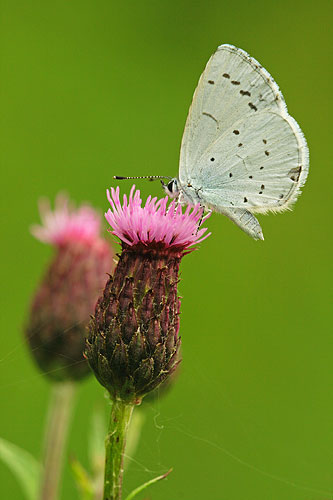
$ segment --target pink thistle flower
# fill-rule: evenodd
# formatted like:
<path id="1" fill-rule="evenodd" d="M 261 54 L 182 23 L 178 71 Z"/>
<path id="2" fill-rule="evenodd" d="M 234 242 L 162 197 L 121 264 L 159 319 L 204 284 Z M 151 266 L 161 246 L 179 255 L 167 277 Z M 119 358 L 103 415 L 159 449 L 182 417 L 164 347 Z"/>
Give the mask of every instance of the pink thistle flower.
<path id="1" fill-rule="evenodd" d="M 51 209 L 49 200 L 45 199 L 41 200 L 39 204 L 40 210 L 40 215 L 43 225 L 35 225 L 31 227 L 31 232 L 36 238 L 45 243 L 49 243 L 58 246 L 64 245 L 69 241 L 93 242 L 99 237 L 101 222 L 99 214 L 92 208 L 88 205 L 83 205 L 76 209 L 64 194 L 59 194 L 56 198 L 54 212 Z"/>
<path id="2" fill-rule="evenodd" d="M 85 355 L 97 379 L 109 392 L 113 400 L 121 400 L 127 404 L 138 404 L 143 397 L 168 379 L 175 370 L 179 363 L 180 338 L 179 333 L 180 300 L 177 294 L 180 262 L 183 256 L 191 251 L 193 246 L 209 236 L 204 229 L 199 228 L 202 212 L 199 206 L 186 208 L 183 214 L 182 208 L 173 201 L 168 205 L 167 197 L 158 201 L 149 196 L 143 207 L 139 192 L 133 185 L 128 199 L 124 195 L 122 205 L 119 196 L 119 188 L 106 193 L 111 206 L 105 216 L 112 228 L 111 232 L 119 237 L 122 243 L 122 252 L 113 276 L 109 278 L 103 294 L 97 302 L 94 315 L 91 320 L 86 345 Z"/>
<path id="3" fill-rule="evenodd" d="M 52 244 L 56 251 L 36 292 L 32 302 L 26 333 L 27 339 L 34 357 L 41 369 L 54 380 L 78 379 L 91 372 L 83 356 L 86 331 L 90 316 L 94 309 L 96 301 L 107 280 L 107 272 L 113 271 L 113 253 L 108 243 L 100 236 L 101 220 L 98 213 L 90 206 L 82 205 L 76 209 L 65 196 L 57 196 L 55 210 L 51 211 L 49 202 L 44 202 L 41 208 L 42 226 L 34 226 L 31 231 L 39 240 Z"/>
<path id="4" fill-rule="evenodd" d="M 207 229 L 198 229 L 198 225 L 202 217 L 202 209 L 199 204 L 194 207 L 188 206 L 183 214 L 181 205 L 177 206 L 174 199 L 168 206 L 168 197 L 158 200 L 149 196 L 143 208 L 139 190 L 135 191 L 135 185 L 133 185 L 128 199 L 124 194 L 122 205 L 119 196 L 119 187 L 107 191 L 107 198 L 112 208 L 105 213 L 105 218 L 113 229 L 111 232 L 129 246 L 142 245 L 146 247 L 156 245 L 159 249 L 163 248 L 178 251 L 184 251 L 207 238 L 211 233 L 204 235 Z"/>

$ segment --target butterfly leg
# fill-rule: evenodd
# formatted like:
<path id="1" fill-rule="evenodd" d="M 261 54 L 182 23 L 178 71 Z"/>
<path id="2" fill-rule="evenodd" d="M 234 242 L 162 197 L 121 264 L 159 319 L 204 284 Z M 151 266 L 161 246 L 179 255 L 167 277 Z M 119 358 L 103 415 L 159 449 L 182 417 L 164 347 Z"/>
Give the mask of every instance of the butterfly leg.
<path id="1" fill-rule="evenodd" d="M 214 210 L 208 209 L 206 207 L 205 211 L 206 209 L 206 214 L 201 218 L 200 225 L 204 222 L 209 218 L 213 211 Z"/>
<path id="2" fill-rule="evenodd" d="M 205 206 L 201 205 L 200 206 L 201 210 L 202 208 L 202 213 L 200 219 L 198 223 L 198 229 L 199 229 L 205 220 L 209 218 L 212 212 L 212 210 L 211 209 L 207 209 Z M 204 212 L 206 211 L 206 213 L 204 216 Z"/>
<path id="3" fill-rule="evenodd" d="M 202 208 L 202 213 L 200 218 L 198 222 L 196 234 L 197 234 L 201 226 L 205 220 L 209 218 L 212 212 L 212 210 L 211 209 L 207 209 L 205 206 L 201 205 L 200 206 L 201 210 Z M 206 211 L 206 215 L 204 215 L 204 211 Z"/>

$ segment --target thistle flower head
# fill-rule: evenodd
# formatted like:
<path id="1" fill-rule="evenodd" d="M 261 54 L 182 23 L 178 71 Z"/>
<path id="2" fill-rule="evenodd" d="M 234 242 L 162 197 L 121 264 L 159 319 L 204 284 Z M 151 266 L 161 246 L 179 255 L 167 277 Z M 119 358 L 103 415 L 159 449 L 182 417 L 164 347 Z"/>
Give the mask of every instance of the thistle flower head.
<path id="1" fill-rule="evenodd" d="M 172 202 L 167 206 L 167 198 L 159 200 L 149 197 L 143 207 L 139 192 L 133 186 L 129 198 L 124 196 L 122 205 L 119 198 L 119 188 L 107 193 L 111 208 L 105 215 L 112 228 L 111 232 L 119 237 L 122 243 L 122 252 L 113 276 L 108 281 L 103 294 L 97 302 L 95 312 L 90 324 L 85 353 L 91 367 L 100 383 L 107 388 L 113 399 L 120 399 L 128 403 L 138 402 L 162 383 L 174 372 L 179 362 L 180 335 L 179 328 L 180 300 L 177 293 L 179 266 L 182 257 L 193 248 L 189 248 L 206 238 L 205 229 L 199 229 L 198 225 L 202 215 L 199 207 L 187 208 L 184 212 Z"/>
<path id="2" fill-rule="evenodd" d="M 206 228 L 198 229 L 198 224 L 202 216 L 202 208 L 198 205 L 192 208 L 188 206 L 183 214 L 181 205 L 177 206 L 174 199 L 168 206 L 168 197 L 158 200 L 149 196 L 144 206 L 140 197 L 140 191 L 133 185 L 128 200 L 125 194 L 121 205 L 119 195 L 119 187 L 107 191 L 108 200 L 112 208 L 107 211 L 105 215 L 107 221 L 113 229 L 112 233 L 119 237 L 121 241 L 130 246 L 140 245 L 144 247 L 155 247 L 160 250 L 165 249 L 178 252 L 183 252 L 193 245 L 202 241 L 210 235 L 204 235 Z"/>
<path id="3" fill-rule="evenodd" d="M 74 209 L 68 199 L 57 196 L 55 211 L 51 212 L 49 203 L 44 203 L 41 214 L 43 226 L 34 226 L 31 231 L 39 240 L 55 245 L 56 251 L 34 296 L 26 329 L 26 336 L 35 360 L 44 373 L 54 380 L 78 379 L 91 372 L 83 356 L 86 328 L 98 297 L 105 285 L 108 273 L 113 269 L 113 253 L 108 243 L 100 235 L 100 217 L 94 209 L 86 205 Z"/>
<path id="4" fill-rule="evenodd" d="M 76 209 L 65 194 L 59 194 L 56 198 L 54 211 L 51 209 L 49 200 L 45 199 L 40 201 L 40 213 L 42 225 L 35 225 L 31 227 L 31 231 L 34 236 L 42 242 L 60 246 L 72 241 L 93 242 L 99 237 L 101 223 L 99 214 L 92 208 L 88 205 L 82 205 Z"/>

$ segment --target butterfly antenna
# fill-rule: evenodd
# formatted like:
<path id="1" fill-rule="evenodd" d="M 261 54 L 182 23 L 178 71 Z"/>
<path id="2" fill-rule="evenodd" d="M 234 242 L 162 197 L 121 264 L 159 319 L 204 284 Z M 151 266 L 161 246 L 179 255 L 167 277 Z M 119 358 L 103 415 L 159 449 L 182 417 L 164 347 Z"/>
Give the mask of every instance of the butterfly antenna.
<path id="1" fill-rule="evenodd" d="M 127 177 L 121 176 L 113 176 L 114 179 L 118 180 L 137 179 L 148 179 L 149 181 L 153 181 L 159 179 L 166 179 L 171 180 L 172 178 L 168 176 L 159 176 L 155 175 L 153 176 L 131 176 Z"/>

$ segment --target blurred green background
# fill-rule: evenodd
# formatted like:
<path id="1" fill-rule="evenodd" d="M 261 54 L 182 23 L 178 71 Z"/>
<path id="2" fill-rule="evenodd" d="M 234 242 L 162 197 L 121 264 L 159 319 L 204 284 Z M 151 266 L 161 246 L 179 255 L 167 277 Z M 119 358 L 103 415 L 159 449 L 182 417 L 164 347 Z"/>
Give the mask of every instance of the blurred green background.
<path id="1" fill-rule="evenodd" d="M 231 43 L 245 49 L 265 66 L 281 86 L 290 112 L 302 127 L 310 148 L 310 174 L 302 195 L 293 212 L 260 217 L 266 241 L 254 242 L 223 216 L 214 215 L 207 223 L 213 234 L 198 251 L 183 259 L 181 284 L 183 356 L 181 374 L 171 393 L 153 404 L 147 404 L 142 440 L 125 479 L 125 492 L 173 466 L 171 477 L 141 497 L 161 500 L 196 499 L 223 500 L 308 500 L 332 498 L 332 351 L 329 308 L 332 283 L 332 234 L 331 230 L 332 160 L 330 152 L 332 123 L 332 4 L 328 1 L 197 1 L 141 2 L 1 0 L 1 143 L 2 181 L 1 310 L 0 395 L 2 403 L 0 435 L 39 455 L 50 386 L 31 361 L 21 334 L 30 298 L 53 250 L 30 237 L 29 225 L 38 221 L 37 200 L 43 194 L 53 199 L 58 191 L 65 189 L 76 201 L 89 200 L 102 210 L 107 208 L 105 189 L 112 184 L 112 175 L 177 174 L 180 141 L 192 95 L 206 61 L 220 43 Z M 92 377 L 81 386 L 67 451 L 86 461 L 86 437 L 93 407 L 104 401 L 104 393 Z M 0 498 L 19 499 L 24 497 L 8 469 L 0 463 Z M 62 490 L 62 500 L 78 498 L 68 466 Z M 144 194 L 162 195 L 159 183 L 136 182 Z M 132 183 L 122 182 L 122 191 L 128 191 Z"/>

